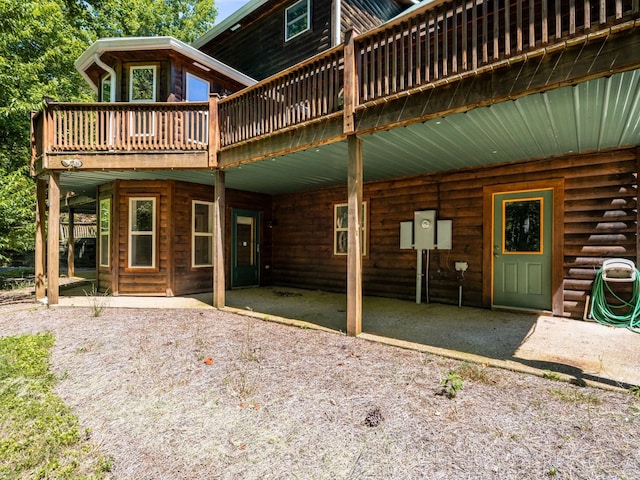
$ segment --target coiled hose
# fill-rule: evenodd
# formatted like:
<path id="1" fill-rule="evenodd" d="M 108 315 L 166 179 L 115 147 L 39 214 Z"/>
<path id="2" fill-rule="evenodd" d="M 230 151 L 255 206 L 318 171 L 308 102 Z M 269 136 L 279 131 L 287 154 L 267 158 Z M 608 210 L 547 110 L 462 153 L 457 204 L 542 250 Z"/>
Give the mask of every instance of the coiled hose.
<path id="1" fill-rule="evenodd" d="M 633 280 L 633 288 L 630 301 L 624 300 L 614 292 L 608 282 L 603 279 L 602 268 L 600 268 L 597 273 L 594 281 L 592 295 L 592 301 L 589 316 L 601 324 L 617 327 L 624 327 L 636 333 L 640 333 L 640 272 L 636 271 L 635 280 Z M 607 292 L 620 303 L 613 305 L 607 301 L 606 296 Z"/>

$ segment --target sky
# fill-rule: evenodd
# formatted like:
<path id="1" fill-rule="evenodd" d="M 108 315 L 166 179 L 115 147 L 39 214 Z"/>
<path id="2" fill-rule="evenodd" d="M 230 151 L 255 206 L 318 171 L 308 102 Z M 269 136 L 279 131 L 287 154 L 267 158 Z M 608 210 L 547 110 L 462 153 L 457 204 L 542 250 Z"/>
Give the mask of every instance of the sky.
<path id="1" fill-rule="evenodd" d="M 218 14 L 216 18 L 216 24 L 218 24 L 228 16 L 246 4 L 250 0 L 215 0 L 215 5 L 218 11 Z"/>

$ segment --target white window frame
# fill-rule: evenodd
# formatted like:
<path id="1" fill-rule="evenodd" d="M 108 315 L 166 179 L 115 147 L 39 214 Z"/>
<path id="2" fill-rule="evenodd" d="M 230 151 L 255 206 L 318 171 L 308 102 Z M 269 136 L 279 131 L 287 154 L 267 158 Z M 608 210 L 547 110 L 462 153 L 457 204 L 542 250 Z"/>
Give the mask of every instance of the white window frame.
<path id="1" fill-rule="evenodd" d="M 112 81 L 111 74 L 107 73 L 102 76 L 101 81 L 100 88 L 101 102 L 107 103 L 112 101 L 112 89 L 115 87 Z M 105 97 L 105 86 L 109 84 L 109 93 L 108 97 Z"/>
<path id="2" fill-rule="evenodd" d="M 143 103 L 156 102 L 157 78 L 157 65 L 135 65 L 130 67 L 129 76 L 129 103 Z M 150 99 L 143 99 L 133 100 L 133 87 L 134 71 L 139 70 L 146 70 L 149 69 L 153 71 L 152 98 Z"/>
<path id="3" fill-rule="evenodd" d="M 347 247 L 339 248 L 339 246 L 342 242 L 347 241 L 348 231 L 348 217 L 346 217 L 339 215 L 339 211 L 348 212 L 348 203 L 341 203 L 339 204 L 334 204 L 334 229 L 333 233 L 334 245 L 333 253 L 337 256 L 342 256 L 347 255 Z M 367 252 L 367 201 L 362 201 L 361 226 L 361 230 L 360 234 L 361 240 L 361 252 L 362 256 L 366 256 Z"/>
<path id="4" fill-rule="evenodd" d="M 298 36 L 307 31 L 311 29 L 311 6 L 309 0 L 299 0 L 285 10 L 284 20 L 285 38 L 285 42 L 290 40 Z M 303 19 L 306 21 L 306 28 L 292 35 L 289 34 L 289 26 Z M 294 9 L 303 3 L 307 4 L 306 5 L 306 14 L 299 15 L 291 20 L 289 18 L 289 11 Z"/>
<path id="5" fill-rule="evenodd" d="M 111 197 L 100 199 L 99 206 L 99 266 L 101 267 L 110 268 L 111 248 L 110 240 L 111 236 L 111 218 L 112 214 L 111 209 Z M 106 221 L 106 228 L 103 228 L 104 224 L 103 211 L 103 203 L 107 203 L 106 209 L 108 212 L 109 217 Z M 107 261 L 106 263 L 102 263 L 103 255 L 103 249 L 106 244 L 107 253 L 106 257 Z M 106 243 L 103 242 L 103 237 L 106 237 Z"/>
<path id="6" fill-rule="evenodd" d="M 129 103 L 155 103 L 157 96 L 157 65 L 135 65 L 130 67 L 129 68 Z M 139 70 L 146 70 L 148 69 L 152 70 L 153 74 L 152 87 L 152 98 L 148 99 L 143 99 L 133 100 L 133 87 L 134 71 Z M 151 112 L 149 121 L 148 130 L 144 132 L 136 132 L 136 124 L 137 126 L 135 112 L 130 112 L 130 128 L 131 136 L 155 136 L 155 113 Z M 148 112 L 142 112 L 144 115 L 148 115 Z"/>
<path id="7" fill-rule="evenodd" d="M 128 240 L 128 268 L 139 269 L 145 269 L 156 268 L 156 224 L 157 222 L 156 197 L 129 197 Z M 152 231 L 133 231 L 134 211 L 135 204 L 139 201 L 152 201 Z M 151 235 L 151 265 L 133 265 L 133 260 L 132 255 L 133 251 L 132 247 L 134 237 L 139 236 L 148 236 Z"/>
<path id="8" fill-rule="evenodd" d="M 192 203 L 192 268 L 209 267 L 213 266 L 213 231 L 214 227 L 213 225 L 214 217 L 214 203 L 205 201 L 193 200 Z M 211 238 L 211 251 L 210 253 L 211 263 L 203 264 L 196 263 L 196 238 L 200 237 L 206 237 Z M 196 232 L 196 205 L 204 205 L 208 207 L 209 232 Z"/>

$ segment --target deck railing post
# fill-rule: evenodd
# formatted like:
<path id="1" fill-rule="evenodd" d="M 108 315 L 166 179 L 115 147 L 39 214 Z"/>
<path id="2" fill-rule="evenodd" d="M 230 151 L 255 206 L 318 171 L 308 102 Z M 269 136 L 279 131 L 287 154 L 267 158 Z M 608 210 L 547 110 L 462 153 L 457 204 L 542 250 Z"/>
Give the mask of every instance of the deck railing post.
<path id="1" fill-rule="evenodd" d="M 358 93 L 356 60 L 354 36 L 354 29 L 349 29 L 345 35 L 344 60 L 344 112 L 343 130 L 345 134 L 353 133 L 355 130 L 354 118 L 355 108 L 358 103 L 357 97 Z"/>
<path id="2" fill-rule="evenodd" d="M 218 109 L 219 95 L 216 93 L 210 95 L 209 100 L 209 116 L 208 131 L 209 129 L 208 140 L 209 167 L 214 168 L 218 166 L 218 160 L 217 156 L 220 148 L 220 138 L 219 115 Z"/>

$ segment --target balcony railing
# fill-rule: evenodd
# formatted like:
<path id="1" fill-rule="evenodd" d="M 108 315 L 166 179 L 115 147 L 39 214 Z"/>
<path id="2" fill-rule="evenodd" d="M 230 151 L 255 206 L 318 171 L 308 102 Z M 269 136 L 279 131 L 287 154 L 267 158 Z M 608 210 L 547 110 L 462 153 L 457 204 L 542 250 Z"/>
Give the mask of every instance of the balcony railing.
<path id="1" fill-rule="evenodd" d="M 45 111 L 33 117 L 35 147 L 40 154 L 43 148 L 49 153 L 63 152 L 146 151 L 166 151 L 207 150 L 209 142 L 209 106 L 208 102 L 198 103 L 179 102 L 142 104 L 130 103 L 49 103 Z"/>
<path id="2" fill-rule="evenodd" d="M 34 157 L 45 152 L 82 151 L 130 151 L 203 150 L 229 147 L 333 116 L 348 116 L 358 109 L 416 89 L 422 89 L 510 61 L 542 49 L 561 48 L 571 39 L 607 30 L 617 24 L 631 25 L 640 14 L 640 0 L 437 0 L 430 4 L 337 47 L 217 102 L 202 103 L 104 104 L 52 104 L 33 118 L 34 137 L 33 141 Z"/>

